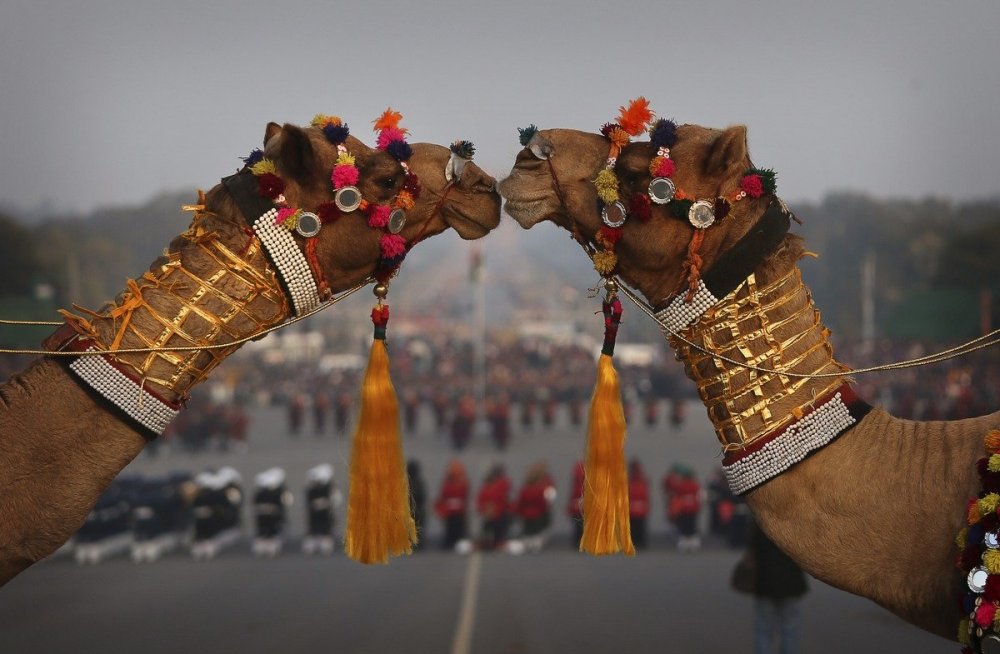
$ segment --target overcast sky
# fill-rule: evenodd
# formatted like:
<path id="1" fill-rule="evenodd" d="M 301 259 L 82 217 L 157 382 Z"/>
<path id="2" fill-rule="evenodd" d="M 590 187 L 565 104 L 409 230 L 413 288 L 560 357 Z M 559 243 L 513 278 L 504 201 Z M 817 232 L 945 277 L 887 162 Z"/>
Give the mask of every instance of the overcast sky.
<path id="1" fill-rule="evenodd" d="M 48 200 L 59 209 L 89 210 L 96 206 L 143 201 L 160 191 L 210 186 L 238 167 L 238 158 L 260 143 L 267 121 L 306 123 L 317 112 L 341 115 L 356 134 L 371 143 L 370 121 L 389 104 L 403 112 L 414 141 L 474 140 L 485 168 L 506 173 L 517 150 L 516 127 L 531 123 L 596 131 L 628 99 L 643 93 L 661 116 L 712 126 L 745 123 L 755 163 L 778 171 L 780 192 L 789 200 L 818 199 L 829 190 L 858 190 L 881 196 L 978 198 L 1000 194 L 1000 3 L 995 0 L 938 2 L 884 1 L 790 2 L 636 0 L 616 2 L 430 0 L 426 2 L 193 2 L 0 0 L 0 201 L 26 207 Z"/>

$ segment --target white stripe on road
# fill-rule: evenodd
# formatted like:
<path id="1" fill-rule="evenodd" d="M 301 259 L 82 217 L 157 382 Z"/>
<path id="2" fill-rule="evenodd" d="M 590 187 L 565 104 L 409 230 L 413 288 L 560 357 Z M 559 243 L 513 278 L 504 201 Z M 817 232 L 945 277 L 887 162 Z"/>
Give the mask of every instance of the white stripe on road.
<path id="1" fill-rule="evenodd" d="M 470 556 L 466 572 L 464 588 L 460 606 L 459 617 L 451 649 L 451 654 L 469 654 L 471 650 L 481 565 L 481 553 L 473 552 Z"/>

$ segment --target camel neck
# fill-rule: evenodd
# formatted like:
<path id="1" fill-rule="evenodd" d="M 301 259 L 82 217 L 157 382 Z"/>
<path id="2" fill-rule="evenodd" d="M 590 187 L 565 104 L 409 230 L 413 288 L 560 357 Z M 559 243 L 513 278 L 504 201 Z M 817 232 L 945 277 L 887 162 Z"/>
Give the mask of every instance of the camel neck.
<path id="1" fill-rule="evenodd" d="M 197 214 L 189 229 L 174 240 L 168 252 L 139 279 L 129 281 L 128 288 L 100 312 L 88 312 L 87 319 L 67 313 L 67 321 L 74 323 L 74 329 L 96 343 L 98 349 L 112 353 L 121 350 L 153 348 L 156 352 L 112 354 L 114 365 L 170 404 L 185 400 L 191 388 L 205 379 L 240 344 L 214 349 L 172 350 L 171 346 L 201 348 L 236 342 L 285 321 L 291 314 L 291 309 L 272 266 L 268 262 L 259 239 L 232 219 L 224 219 L 212 213 L 202 211 Z"/>
<path id="2" fill-rule="evenodd" d="M 795 262 L 776 266 L 774 257 L 761 265 L 732 291 L 679 333 L 695 347 L 675 337 L 668 338 L 685 365 L 686 374 L 696 383 L 723 450 L 727 454 L 746 449 L 767 436 L 783 430 L 814 408 L 817 401 L 828 397 L 842 385 L 849 370 L 834 359 L 828 329 L 823 325 Z M 797 376 L 833 374 L 833 377 L 815 378 Z"/>

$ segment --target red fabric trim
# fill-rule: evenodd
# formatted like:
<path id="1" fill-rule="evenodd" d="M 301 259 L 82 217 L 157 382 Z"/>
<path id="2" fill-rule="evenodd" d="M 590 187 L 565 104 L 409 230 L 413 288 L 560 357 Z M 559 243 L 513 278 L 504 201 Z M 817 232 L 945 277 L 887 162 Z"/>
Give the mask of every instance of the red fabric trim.
<path id="1" fill-rule="evenodd" d="M 862 402 L 850 385 L 846 383 L 816 401 L 809 409 L 804 412 L 802 417 L 783 428 L 758 439 L 748 446 L 739 450 L 730 452 L 725 455 L 722 464 L 728 466 L 733 464 L 747 456 L 760 450 L 767 444 L 785 433 L 788 429 L 823 405 L 830 401 L 837 393 L 841 393 L 841 400 L 850 411 L 852 405 Z"/>
<path id="2" fill-rule="evenodd" d="M 163 404 L 174 410 L 180 410 L 183 406 L 178 402 L 173 402 L 168 400 L 151 388 L 143 384 L 141 379 L 136 376 L 135 373 L 118 362 L 108 351 L 101 355 L 109 364 L 124 375 L 138 387 L 140 387 L 154 398 Z M 68 351 L 81 352 L 87 351 L 92 347 L 101 350 L 93 340 L 83 338 L 79 338 L 66 344 L 64 350 Z"/>

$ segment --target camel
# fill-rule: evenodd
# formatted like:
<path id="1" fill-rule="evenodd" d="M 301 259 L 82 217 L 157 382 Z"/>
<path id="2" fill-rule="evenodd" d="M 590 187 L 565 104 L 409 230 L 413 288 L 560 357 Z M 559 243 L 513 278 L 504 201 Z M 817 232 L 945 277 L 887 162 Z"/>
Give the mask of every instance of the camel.
<path id="1" fill-rule="evenodd" d="M 789 215 L 772 190 L 738 197 L 745 172 L 751 169 L 745 125 L 719 129 L 659 122 L 652 128 L 670 130 L 667 155 L 674 167 L 651 171 L 651 161 L 664 152 L 651 142 L 628 142 L 613 163 L 609 159 L 609 137 L 570 129 L 522 130 L 522 146 L 509 176 L 499 184 L 505 211 L 526 229 L 546 219 L 566 229 L 598 259 L 609 250 L 598 196 L 601 171 L 612 168 L 618 183 L 617 194 L 628 216 L 612 246 L 615 259 L 604 270 L 637 291 L 672 328 L 667 336 L 698 390 L 725 453 L 724 464 L 758 452 L 763 436 L 806 423 L 802 418 L 838 393 L 846 431 L 817 429 L 826 445 L 797 455 L 789 469 L 775 472 L 764 465 L 735 467 L 729 483 L 742 491 L 761 528 L 811 575 L 835 587 L 871 599 L 916 626 L 954 641 L 960 629 L 956 598 L 966 581 L 956 566 L 956 535 L 966 524 L 967 502 L 980 492 L 975 462 L 984 456 L 984 436 L 1000 424 L 1000 413 L 953 422 L 918 422 L 899 419 L 850 397 L 851 370 L 834 359 L 828 336 L 799 273 L 798 261 L 806 252 L 801 237 L 787 233 Z M 696 229 L 688 207 L 700 197 L 715 205 L 714 225 Z M 672 193 L 650 186 L 654 174 L 669 176 L 677 191 L 673 201 L 662 204 L 642 198 Z M 719 296 L 702 294 L 709 281 L 719 285 L 729 279 Z M 616 225 L 621 216 L 611 211 L 607 221 Z M 786 377 L 780 373 L 828 376 Z M 746 370 L 740 363 L 756 365 L 760 370 Z"/>
<path id="2" fill-rule="evenodd" d="M 141 394 L 149 407 L 174 406 L 239 344 L 207 351 L 199 347 L 231 343 L 287 321 L 324 298 L 376 278 L 385 285 L 398 266 L 400 251 L 386 252 L 381 237 L 396 230 L 407 248 L 450 227 L 465 239 L 481 238 L 499 223 L 500 200 L 493 179 L 471 162 L 472 144 L 458 141 L 452 149 L 428 143 L 407 144 L 390 111 L 388 124 L 381 127 L 379 149 L 367 147 L 333 117 L 323 117 L 311 127 L 267 124 L 263 150 L 246 161 L 264 157 L 274 165 L 257 177 L 247 169 L 202 194 L 191 225 L 141 277 L 101 310 L 73 316 L 48 341 L 49 349 L 66 348 L 81 332 L 109 349 L 124 350 L 156 344 L 167 348 L 159 353 L 120 353 L 111 361 L 120 370 L 144 370 L 142 382 L 122 399 L 132 408 Z M 53 552 L 77 530 L 108 483 L 144 448 L 150 424 L 131 419 L 80 382 L 70 363 L 107 358 L 43 356 L 0 386 L 0 578 L 0 585 Z M 306 253 L 310 268 L 291 280 L 276 273 L 274 261 L 292 255 L 279 249 L 265 257 L 261 235 L 248 227 L 261 213 L 245 214 L 263 201 L 265 190 L 276 206 L 297 207 L 316 213 L 291 215 L 307 234 L 319 229 L 315 238 L 306 238 L 286 229 L 284 242 Z M 334 201 L 349 208 L 361 200 L 385 207 L 386 229 L 375 229 L 361 211 L 335 210 Z M 355 174 L 338 178 L 330 172 L 353 156 Z M 405 225 L 388 207 L 398 206 L 406 188 Z M 335 198 L 332 180 L 360 192 Z M 229 183 L 251 189 L 238 205 Z M 168 346 L 192 346 L 192 351 L 170 351 Z M 312 297 L 302 292 L 312 282 Z"/>

